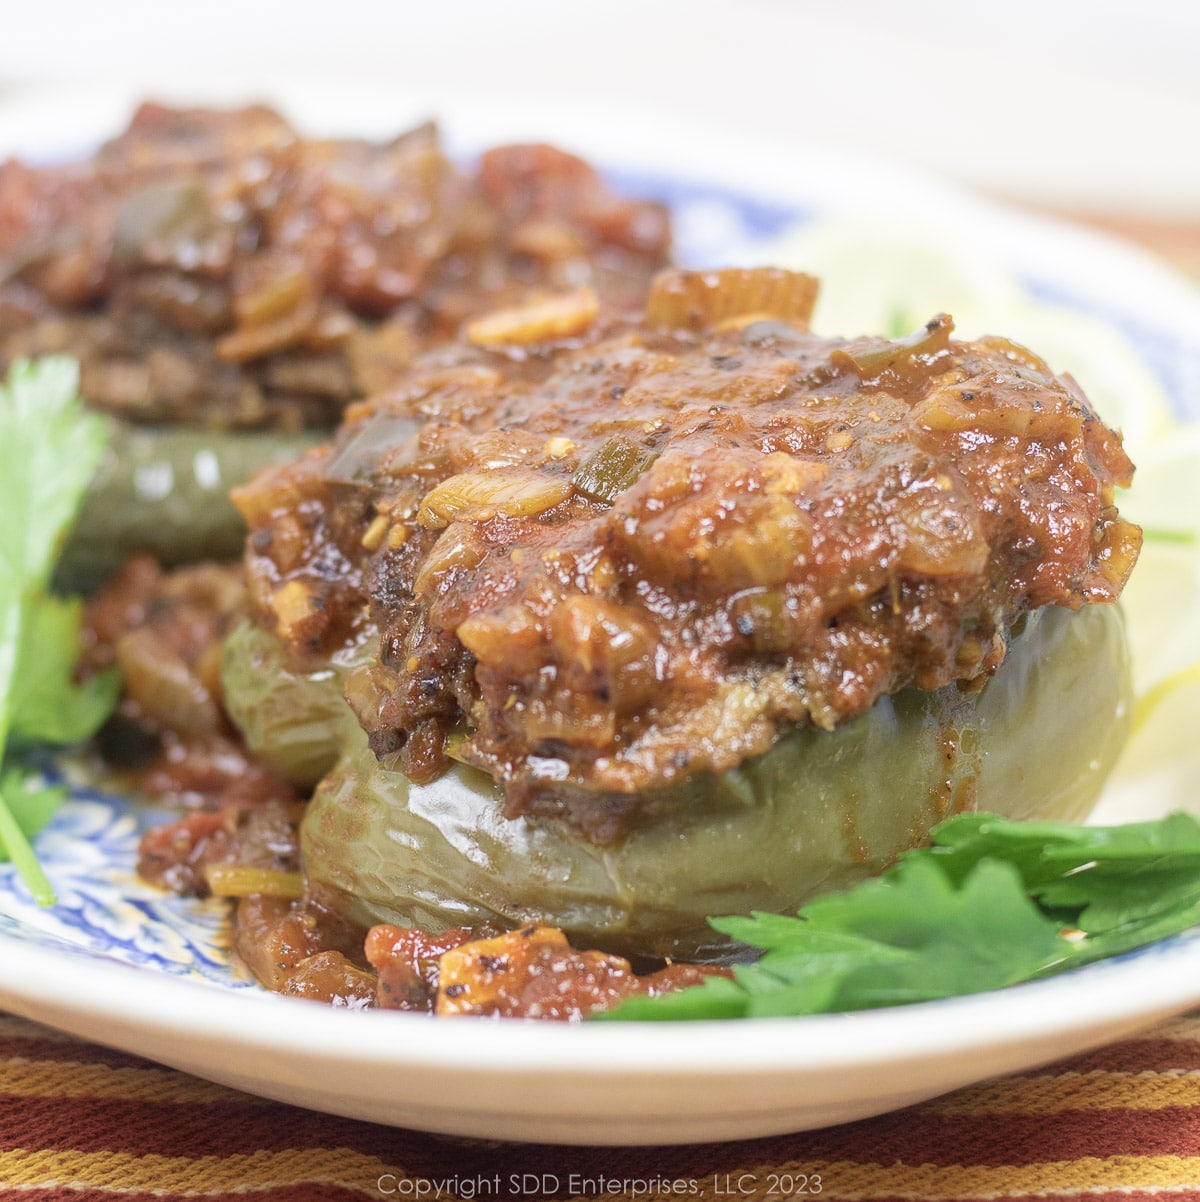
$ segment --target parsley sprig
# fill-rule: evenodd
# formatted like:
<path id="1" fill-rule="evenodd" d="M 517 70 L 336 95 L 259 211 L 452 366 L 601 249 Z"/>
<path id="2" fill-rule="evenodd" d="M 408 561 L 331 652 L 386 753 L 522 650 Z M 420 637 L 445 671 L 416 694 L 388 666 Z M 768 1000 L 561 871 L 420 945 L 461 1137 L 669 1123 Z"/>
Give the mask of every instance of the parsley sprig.
<path id="1" fill-rule="evenodd" d="M 65 795 L 61 788 L 42 784 L 37 774 L 22 763 L 22 752 L 34 744 L 67 744 L 89 738 L 106 718 L 116 700 L 119 683 L 114 673 L 96 676 L 79 685 L 72 679 L 79 648 L 81 606 L 77 600 L 60 598 L 50 593 L 50 580 L 68 530 L 105 449 L 105 422 L 85 409 L 78 395 L 78 369 L 72 360 L 58 357 L 14 362 L 0 391 L 0 859 L 10 859 L 40 905 L 53 905 L 55 895 L 28 841 L 47 822 Z"/>
<path id="2" fill-rule="evenodd" d="M 734 979 L 712 978 L 703 985 L 655 998 L 632 998 L 602 1018 L 670 1020 L 794 1016 L 896 1005 L 997 989 L 1113 956 L 1200 924 L 1200 822 L 1188 815 L 1114 827 L 1083 827 L 1051 822 L 1014 822 L 986 814 L 956 816 L 934 829 L 932 846 L 908 853 L 882 877 L 813 901 L 792 917 L 768 914 L 710 920 L 715 929 L 764 954 L 757 961 L 734 968 Z"/>

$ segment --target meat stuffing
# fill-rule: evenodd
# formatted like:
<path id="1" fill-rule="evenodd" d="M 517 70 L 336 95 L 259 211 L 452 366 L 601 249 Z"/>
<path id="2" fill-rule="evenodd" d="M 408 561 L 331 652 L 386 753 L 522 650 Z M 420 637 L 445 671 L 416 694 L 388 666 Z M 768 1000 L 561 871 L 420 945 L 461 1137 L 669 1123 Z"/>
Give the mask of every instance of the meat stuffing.
<path id="1" fill-rule="evenodd" d="M 350 677 L 347 694 L 376 751 L 420 783 L 441 773 L 449 756 L 485 770 L 505 789 L 508 815 L 560 815 L 601 842 L 670 804 L 671 785 L 738 765 L 799 723 L 832 730 L 903 687 L 978 686 L 1002 663 L 1012 627 L 1030 609 L 1115 601 L 1136 558 L 1141 532 L 1117 515 L 1113 493 L 1133 472 L 1121 445 L 1070 378 L 1055 376 L 1037 356 L 1002 338 L 955 341 L 951 319 L 939 315 L 907 339 L 822 340 L 806 330 L 815 284 L 805 276 L 769 271 L 662 274 L 638 319 L 577 308 L 573 324 L 539 310 L 513 310 L 468 333 L 473 342 L 428 354 L 396 388 L 351 408 L 336 439 L 296 464 L 266 473 L 235 496 L 251 530 L 247 556 L 250 593 L 259 617 L 299 659 L 315 660 L 367 630 L 379 634 L 379 658 Z"/>
<path id="2" fill-rule="evenodd" d="M 586 162 L 548 146 L 508 146 L 487 151 L 476 169 L 465 172 L 447 159 L 431 124 L 384 142 L 301 138 L 280 115 L 262 106 L 230 111 L 182 110 L 144 103 L 124 132 L 85 161 L 45 166 L 13 160 L 0 164 L 0 366 L 16 357 L 65 352 L 81 360 L 82 393 L 99 409 L 137 423 L 175 422 L 212 428 L 335 426 L 345 404 L 389 383 L 422 348 L 455 335 L 463 322 L 512 300 L 587 286 L 617 305 L 637 303 L 652 273 L 667 262 L 670 223 L 662 206 L 614 197 Z"/>

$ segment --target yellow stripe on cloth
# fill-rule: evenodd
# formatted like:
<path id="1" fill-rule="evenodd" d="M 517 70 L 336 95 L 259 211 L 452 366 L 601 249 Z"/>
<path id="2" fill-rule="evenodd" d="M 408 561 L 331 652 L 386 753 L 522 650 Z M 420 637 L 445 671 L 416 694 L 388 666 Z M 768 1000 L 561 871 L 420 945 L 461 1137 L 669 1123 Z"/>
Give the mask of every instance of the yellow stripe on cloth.
<path id="1" fill-rule="evenodd" d="M 1077 1110 L 1133 1109 L 1150 1111 L 1171 1107 L 1200 1107 L 1200 1071 L 1134 1072 L 1095 1070 L 1084 1073 L 1070 1072 L 1009 1078 L 964 1088 L 953 1094 L 922 1104 L 921 1111 L 951 1115 L 984 1115 L 992 1113 L 1018 1113 L 1036 1115 L 1052 1115 Z"/>
<path id="2" fill-rule="evenodd" d="M 14 1149 L 0 1152 L 0 1187 L 22 1188 L 102 1189 L 119 1194 L 152 1192 L 202 1199 L 207 1195 L 290 1186 L 337 1185 L 375 1199 L 381 1198 L 379 1183 L 382 1177 L 395 1182 L 395 1170 L 375 1157 L 343 1148 L 325 1148 L 217 1156 L 184 1157 L 125 1153 Z M 452 1195 L 443 1194 L 440 1202 L 458 1202 Z"/>
<path id="3" fill-rule="evenodd" d="M 227 1102 L 272 1104 L 267 1101 L 169 1069 L 114 1067 L 92 1063 L 48 1061 L 12 1057 L 0 1060 L 0 1094 L 25 1097 L 92 1098 L 170 1103 L 218 1103 Z"/>
<path id="4" fill-rule="evenodd" d="M 699 1194 L 687 1197 L 743 1202 L 770 1196 L 811 1197 L 837 1202 L 884 1196 L 922 1202 L 977 1202 L 1027 1194 L 1055 1198 L 1080 1193 L 1121 1193 L 1132 1188 L 1195 1189 L 1200 1186 L 1200 1159 L 1171 1156 L 1124 1156 L 1043 1162 L 1024 1165 L 971 1166 L 891 1163 L 886 1165 L 851 1162 L 799 1162 L 734 1169 L 702 1181 Z M 604 1202 L 646 1202 L 646 1195 L 631 1191 L 621 1195 L 606 1195 Z M 796 1192 L 804 1181 L 805 1196 Z"/>
<path id="5" fill-rule="evenodd" d="M 1083 1192 L 1118 1192 L 1128 1188 L 1195 1189 L 1200 1186 L 1200 1158 L 1122 1156 L 1044 1162 L 1026 1165 L 946 1166 L 821 1161 L 750 1165 L 709 1175 L 697 1181 L 698 1192 L 687 1196 L 704 1200 L 735 1196 L 743 1201 L 783 1190 L 803 1179 L 808 1193 L 842 1201 L 882 1195 L 922 1202 L 970 1202 L 1028 1193 L 1060 1198 Z M 119 1194 L 156 1191 L 167 1195 L 203 1199 L 206 1195 L 287 1187 L 327 1185 L 353 1190 L 372 1198 L 403 1192 L 404 1174 L 373 1156 L 340 1147 L 190 1158 L 110 1152 L 36 1151 L 17 1149 L 0 1152 L 0 1187 L 98 1189 Z M 644 1187 L 605 1195 L 606 1202 L 646 1202 Z M 461 1202 L 462 1194 L 444 1188 L 439 1202 Z"/>

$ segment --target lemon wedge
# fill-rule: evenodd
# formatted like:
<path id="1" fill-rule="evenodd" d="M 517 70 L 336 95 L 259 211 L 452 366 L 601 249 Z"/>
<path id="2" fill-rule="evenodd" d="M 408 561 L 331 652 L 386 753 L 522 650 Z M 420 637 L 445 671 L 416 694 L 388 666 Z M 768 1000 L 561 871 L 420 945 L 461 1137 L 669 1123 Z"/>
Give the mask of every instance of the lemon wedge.
<path id="1" fill-rule="evenodd" d="M 1129 619 L 1138 694 L 1146 699 L 1153 695 L 1161 700 L 1163 683 L 1175 679 L 1184 684 L 1191 666 L 1200 663 L 1200 423 L 1175 428 L 1141 453 L 1133 486 L 1120 501 L 1122 513 L 1143 527 L 1145 540 L 1140 560 L 1125 590 L 1123 601 Z"/>
<path id="2" fill-rule="evenodd" d="M 869 333 L 893 338 L 912 331 L 940 311 L 952 314 L 958 324 L 1011 308 L 1022 301 L 1021 290 L 1009 273 L 979 248 L 945 230 L 910 218 L 897 219 L 860 215 L 813 220 L 783 235 L 771 252 L 771 262 L 817 276 L 822 283 L 812 322 L 815 331 L 827 337 L 852 337 Z"/>
<path id="3" fill-rule="evenodd" d="M 953 315 L 957 336 L 968 339 L 988 334 L 1001 335 L 1027 345 L 1060 373 L 1073 374 L 1107 424 L 1120 430 L 1134 459 L 1170 427 L 1171 413 L 1166 393 L 1129 339 L 1109 322 L 1078 310 L 1031 299 L 1013 273 L 983 247 L 954 231 L 907 218 L 858 215 L 814 220 L 784 235 L 771 251 L 773 263 L 819 276 L 821 286 L 812 322 L 814 331 L 826 337 L 868 334 L 897 337 L 910 332 L 941 311 Z"/>

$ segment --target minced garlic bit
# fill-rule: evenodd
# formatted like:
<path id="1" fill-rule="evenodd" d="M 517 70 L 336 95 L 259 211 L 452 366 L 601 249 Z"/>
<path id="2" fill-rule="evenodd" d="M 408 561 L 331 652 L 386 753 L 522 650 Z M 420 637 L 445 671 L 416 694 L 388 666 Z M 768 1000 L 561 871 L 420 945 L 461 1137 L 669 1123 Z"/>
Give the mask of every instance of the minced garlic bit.
<path id="1" fill-rule="evenodd" d="M 599 306 L 596 293 L 590 287 L 521 306 L 501 309 L 469 323 L 466 328 L 467 341 L 478 346 L 526 345 L 574 336 L 585 332 L 595 322 Z"/>
<path id="2" fill-rule="evenodd" d="M 362 537 L 361 544 L 367 551 L 375 551 L 382 545 L 389 529 L 390 519 L 386 514 L 380 513 L 373 520 Z"/>

